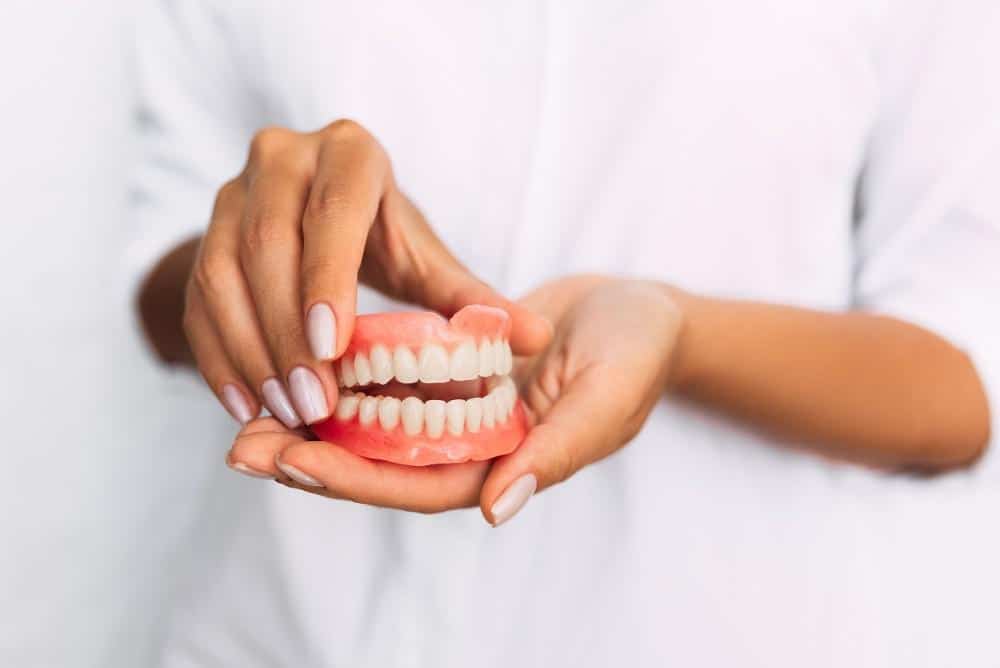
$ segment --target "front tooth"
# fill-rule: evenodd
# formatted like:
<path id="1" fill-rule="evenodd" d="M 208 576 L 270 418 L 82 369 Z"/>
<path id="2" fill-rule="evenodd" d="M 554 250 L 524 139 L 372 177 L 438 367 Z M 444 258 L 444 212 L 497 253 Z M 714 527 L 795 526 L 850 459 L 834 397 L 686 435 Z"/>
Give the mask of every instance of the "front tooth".
<path id="1" fill-rule="evenodd" d="M 417 360 L 412 351 L 407 346 L 399 346 L 394 350 L 393 357 L 394 370 L 396 379 L 401 383 L 416 383 L 419 377 L 419 368 Z"/>
<path id="2" fill-rule="evenodd" d="M 419 381 L 427 383 L 432 383 L 445 382 L 449 380 L 449 362 L 447 353 L 442 346 L 435 344 L 428 344 L 421 349 L 419 357 Z"/>
<path id="3" fill-rule="evenodd" d="M 345 356 L 340 360 L 341 374 L 341 382 L 344 387 L 351 387 L 357 384 L 357 379 L 354 370 L 353 360 L 349 356 Z"/>
<path id="4" fill-rule="evenodd" d="M 483 415 L 483 400 L 479 397 L 470 399 L 466 403 L 466 429 L 472 433 L 479 433 Z"/>
<path id="5" fill-rule="evenodd" d="M 354 363 L 354 369 L 358 384 L 362 386 L 370 384 L 372 381 L 372 372 L 370 363 L 368 357 L 363 353 L 358 353 L 355 358 Z"/>
<path id="6" fill-rule="evenodd" d="M 455 399 L 447 402 L 446 411 L 447 426 L 449 433 L 455 436 L 461 435 L 464 429 L 466 417 L 466 401 L 461 399 Z"/>
<path id="7" fill-rule="evenodd" d="M 477 378 L 479 373 L 479 356 L 474 342 L 469 341 L 461 344 L 452 352 L 450 362 L 450 369 L 449 373 L 452 380 L 457 380 L 461 381 L 470 380 Z"/>
<path id="8" fill-rule="evenodd" d="M 482 424 L 484 428 L 489 429 L 493 428 L 495 425 L 496 411 L 496 402 L 495 397 L 491 394 L 488 395 L 482 399 Z"/>
<path id="9" fill-rule="evenodd" d="M 479 360 L 479 375 L 482 377 L 488 377 L 493 375 L 494 367 L 494 357 L 492 347 L 488 339 L 484 339 L 481 343 L 478 350 Z"/>
<path id="10" fill-rule="evenodd" d="M 359 404 L 359 400 L 354 394 L 342 394 L 338 401 L 336 409 L 336 416 L 338 420 L 345 421 L 351 420 L 358 411 Z"/>
<path id="11" fill-rule="evenodd" d="M 369 426 L 373 424 L 377 416 L 378 402 L 378 398 L 371 396 L 367 396 L 360 401 L 358 411 L 359 421 L 362 426 Z"/>
<path id="12" fill-rule="evenodd" d="M 430 400 L 425 403 L 424 417 L 426 432 L 430 438 L 438 438 L 442 435 L 445 426 L 446 408 L 445 402 L 441 400 Z"/>
<path id="13" fill-rule="evenodd" d="M 503 369 L 505 365 L 504 360 L 503 342 L 499 340 L 495 340 L 492 345 L 492 349 L 494 358 L 494 374 L 500 374 L 504 373 Z"/>
<path id="14" fill-rule="evenodd" d="M 396 428 L 400 418 L 400 409 L 401 401 L 393 397 L 385 397 L 379 400 L 378 411 L 378 417 L 381 428 L 385 431 L 390 431 Z"/>
<path id="15" fill-rule="evenodd" d="M 423 430 L 424 416 L 424 402 L 415 397 L 408 397 L 401 401 L 401 418 L 405 434 L 411 436 L 417 435 Z"/>
<path id="16" fill-rule="evenodd" d="M 376 344 L 370 351 L 370 357 L 372 377 L 375 382 L 379 384 L 385 384 L 391 380 L 393 376 L 393 367 L 391 355 L 386 347 L 380 344 Z"/>

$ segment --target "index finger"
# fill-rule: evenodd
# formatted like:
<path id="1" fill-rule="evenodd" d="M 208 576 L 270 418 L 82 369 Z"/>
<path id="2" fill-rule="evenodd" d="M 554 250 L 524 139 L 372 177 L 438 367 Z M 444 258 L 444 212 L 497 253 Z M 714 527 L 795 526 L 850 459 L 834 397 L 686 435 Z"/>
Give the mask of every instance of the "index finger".
<path id="1" fill-rule="evenodd" d="M 389 173 L 388 160 L 375 139 L 360 126 L 350 121 L 338 121 L 322 131 L 323 138 L 314 179 L 302 222 L 303 247 L 301 263 L 302 290 L 307 333 L 313 353 L 318 359 L 332 359 L 340 355 L 349 343 L 355 316 L 358 275 L 369 231 L 376 215 Z"/>

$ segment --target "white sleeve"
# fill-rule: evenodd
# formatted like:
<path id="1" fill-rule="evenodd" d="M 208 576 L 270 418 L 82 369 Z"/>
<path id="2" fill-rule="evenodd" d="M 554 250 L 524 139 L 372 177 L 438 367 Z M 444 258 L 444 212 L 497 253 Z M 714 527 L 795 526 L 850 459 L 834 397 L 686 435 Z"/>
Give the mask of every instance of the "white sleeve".
<path id="1" fill-rule="evenodd" d="M 250 136 L 260 124 L 260 100 L 254 98 L 240 50 L 239 31 L 234 29 L 231 18 L 203 0 L 158 0 L 143 3 L 137 15 L 134 48 L 138 101 L 135 121 L 138 129 L 137 162 L 130 189 L 129 237 L 125 260 L 126 281 L 132 290 L 163 254 L 181 241 L 203 231 L 209 219 L 215 193 L 224 181 L 236 175 L 244 162 Z"/>
<path id="2" fill-rule="evenodd" d="M 971 475 L 1000 476 L 1000 254 L 1000 4 L 995 0 L 904 0 L 889 18 L 876 64 L 883 110 L 874 131 L 860 190 L 856 253 L 855 296 L 857 307 L 899 317 L 940 334 L 971 355 L 990 398 L 993 423 L 991 448 Z"/>

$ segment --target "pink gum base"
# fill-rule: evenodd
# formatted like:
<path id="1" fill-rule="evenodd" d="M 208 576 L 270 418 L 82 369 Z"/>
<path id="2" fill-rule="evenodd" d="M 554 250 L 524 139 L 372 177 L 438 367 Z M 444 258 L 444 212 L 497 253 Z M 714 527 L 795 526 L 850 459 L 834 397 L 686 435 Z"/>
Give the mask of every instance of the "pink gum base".
<path id="1" fill-rule="evenodd" d="M 497 423 L 493 429 L 482 428 L 478 433 L 465 432 L 460 436 L 454 436 L 446 431 L 440 438 L 433 439 L 423 435 L 410 437 L 405 434 L 401 424 L 389 432 L 383 431 L 377 423 L 369 427 L 362 427 L 356 417 L 347 422 L 333 418 L 313 426 L 313 430 L 321 439 L 341 446 L 359 456 L 413 466 L 422 466 L 484 460 L 510 453 L 519 446 L 526 434 L 526 416 L 521 400 L 517 399 L 506 424 Z"/>

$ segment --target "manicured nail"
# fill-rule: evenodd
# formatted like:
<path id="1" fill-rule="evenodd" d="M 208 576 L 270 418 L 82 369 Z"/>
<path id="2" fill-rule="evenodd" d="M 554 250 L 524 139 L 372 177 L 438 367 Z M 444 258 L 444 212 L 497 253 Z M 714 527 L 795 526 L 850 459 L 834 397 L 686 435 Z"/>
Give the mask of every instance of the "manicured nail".
<path id="1" fill-rule="evenodd" d="M 268 473 L 255 470 L 246 465 L 241 462 L 235 462 L 230 464 L 230 468 L 240 473 L 254 478 L 267 479 L 274 479 L 274 476 Z"/>
<path id="2" fill-rule="evenodd" d="M 317 303 L 311 307 L 307 315 L 306 329 L 307 337 L 312 353 L 318 360 L 328 360 L 334 358 L 336 347 L 336 319 L 332 308 L 324 303 Z"/>
<path id="3" fill-rule="evenodd" d="M 276 417 L 287 427 L 291 429 L 299 427 L 302 423 L 280 381 L 274 377 L 265 381 L 262 385 L 262 392 L 267 406 L 271 413 Z"/>
<path id="4" fill-rule="evenodd" d="M 279 459 L 276 464 L 280 470 L 290 478 L 301 485 L 315 487 L 323 487 L 322 483 L 293 466 L 283 463 Z"/>
<path id="5" fill-rule="evenodd" d="M 300 417 L 308 424 L 321 421 L 330 415 L 324 390 L 317 376 L 309 369 L 305 367 L 297 367 L 289 375 L 289 385 L 294 405 Z"/>
<path id="6" fill-rule="evenodd" d="M 525 474 L 513 482 L 494 503 L 490 510 L 494 519 L 493 526 L 497 527 L 509 520 L 522 509 L 537 489 L 537 478 L 532 474 Z"/>
<path id="7" fill-rule="evenodd" d="M 255 417 L 252 413 L 249 404 L 241 391 L 234 384 L 225 384 L 222 389 L 222 396 L 223 402 L 229 413 L 238 421 L 242 424 L 246 424 Z"/>

